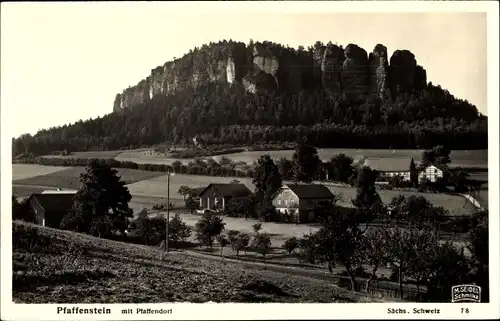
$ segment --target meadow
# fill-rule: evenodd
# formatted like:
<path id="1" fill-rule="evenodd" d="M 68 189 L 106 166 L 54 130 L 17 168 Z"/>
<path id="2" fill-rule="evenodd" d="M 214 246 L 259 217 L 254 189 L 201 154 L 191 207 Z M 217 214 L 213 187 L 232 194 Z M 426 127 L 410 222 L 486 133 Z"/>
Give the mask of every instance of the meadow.
<path id="1" fill-rule="evenodd" d="M 179 161 L 185 164 L 194 159 L 179 159 L 172 157 L 167 153 L 160 153 L 156 152 L 152 149 L 145 148 L 122 151 L 113 151 L 77 152 L 72 155 L 66 156 L 46 156 L 44 157 L 87 158 L 108 158 L 113 157 L 117 160 L 122 161 L 131 161 L 140 164 L 160 164 L 171 165 L 174 161 Z M 383 158 L 390 160 L 392 158 L 404 158 L 408 159 L 413 158 L 417 161 L 421 160 L 422 150 L 407 150 L 375 149 L 338 149 L 328 148 L 326 149 L 318 149 L 318 154 L 323 161 L 328 161 L 334 156 L 343 153 L 355 159 L 363 158 L 363 157 L 375 159 Z M 452 166 L 469 167 L 488 168 L 488 154 L 487 150 L 453 150 L 450 154 Z M 268 154 L 275 159 L 283 157 L 291 159 L 294 151 L 290 149 L 288 150 L 254 151 L 247 151 L 222 155 L 212 156 L 216 161 L 224 156 L 228 157 L 235 162 L 244 162 L 251 164 L 264 154 Z"/>
<path id="2" fill-rule="evenodd" d="M 67 167 L 55 166 L 48 166 L 32 164 L 13 164 L 12 169 L 12 181 L 20 180 L 37 176 L 50 174 L 67 169 Z"/>
<path id="3" fill-rule="evenodd" d="M 167 258 L 162 258 L 160 250 L 156 248 L 96 238 L 87 235 L 47 228 L 20 222 L 13 222 L 13 302 L 18 303 L 147 303 L 174 302 L 304 302 L 388 302 L 374 296 L 348 291 L 324 280 L 288 273 L 286 269 L 277 270 L 270 267 L 255 265 L 250 269 L 246 263 L 229 260 L 223 261 L 205 258 L 183 252 L 170 252 Z"/>
<path id="4" fill-rule="evenodd" d="M 21 179 L 13 180 L 13 184 L 17 189 L 30 188 L 42 188 L 51 187 L 67 189 L 78 189 L 80 185 L 78 176 L 86 170 L 82 167 L 70 167 L 56 171 L 50 168 L 46 171 L 42 166 L 35 165 L 13 164 L 13 177 L 19 177 L 18 171 L 30 172 L 34 176 Z M 118 173 L 127 184 L 130 192 L 135 197 L 155 197 L 159 199 L 165 199 L 167 195 L 167 177 L 164 173 L 122 168 L 117 169 Z M 387 204 L 397 195 L 403 195 L 408 196 L 417 194 L 425 197 L 436 206 L 443 206 L 448 210 L 450 215 L 469 215 L 477 210 L 471 203 L 466 203 L 464 198 L 456 195 L 432 193 L 417 193 L 382 190 L 378 190 L 382 200 Z M 236 179 L 232 177 L 221 177 L 177 174 L 170 177 L 170 196 L 173 201 L 182 204 L 184 197 L 177 192 L 182 184 L 193 188 L 204 187 L 212 183 L 228 183 Z M 351 207 L 351 200 L 356 196 L 356 189 L 351 187 L 342 187 L 326 185 L 334 194 L 340 196 L 339 205 Z M 251 191 L 255 189 L 250 178 L 237 178 L 240 183 L 245 184 Z M 26 170 L 30 166 L 35 166 L 36 170 Z M 487 189 L 480 192 L 487 197 Z M 48 171 L 53 171 L 48 174 L 42 174 Z"/>
<path id="5" fill-rule="evenodd" d="M 396 196 L 401 195 L 409 196 L 414 195 L 419 195 L 427 198 L 430 202 L 436 206 L 442 206 L 449 211 L 450 216 L 461 215 L 469 215 L 478 211 L 473 205 L 465 201 L 463 197 L 456 195 L 437 193 L 417 193 L 397 191 L 379 190 L 378 192 L 381 197 L 383 202 L 387 204 Z M 217 177 L 176 174 L 170 178 L 170 198 L 176 200 L 183 200 L 183 196 L 177 193 L 178 190 L 181 185 L 186 185 L 193 188 L 206 186 L 211 183 L 228 183 L 236 179 L 231 177 Z M 167 194 L 167 176 L 159 176 L 148 180 L 144 180 L 128 185 L 130 191 L 132 195 L 143 196 L 160 197 L 164 198 Z M 352 187 L 343 187 L 326 185 L 334 195 L 338 195 L 340 198 L 338 204 L 347 207 L 352 207 L 351 201 L 356 195 L 356 189 Z M 239 182 L 245 184 L 252 192 L 255 188 L 250 178 L 238 178 Z"/>
<path id="6" fill-rule="evenodd" d="M 53 187 L 67 189 L 78 189 L 80 185 L 79 179 L 80 175 L 85 172 L 85 167 L 66 167 L 60 168 L 56 171 L 51 169 L 51 166 L 27 165 L 23 164 L 12 164 L 13 180 L 13 185 L 19 186 L 38 187 Z M 165 173 L 122 168 L 117 169 L 117 171 L 119 176 L 128 184 L 143 180 L 145 180 L 162 175 Z M 36 168 L 32 170 L 26 169 L 33 166 Z M 14 179 L 14 177 L 24 177 L 20 179 Z M 49 168 L 48 170 L 43 167 Z"/>

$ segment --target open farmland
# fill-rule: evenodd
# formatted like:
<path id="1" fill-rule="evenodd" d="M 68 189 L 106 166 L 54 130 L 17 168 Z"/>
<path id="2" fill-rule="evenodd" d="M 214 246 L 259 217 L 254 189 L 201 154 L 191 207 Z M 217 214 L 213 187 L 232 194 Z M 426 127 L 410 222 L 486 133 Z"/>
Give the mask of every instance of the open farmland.
<path id="1" fill-rule="evenodd" d="M 131 194 L 135 197 L 148 197 L 148 204 L 153 202 L 150 198 L 158 198 L 158 203 L 163 202 L 167 195 L 167 178 L 164 173 L 130 169 L 117 169 L 118 173 L 127 184 Z M 44 175 L 40 175 L 22 179 L 13 180 L 13 186 L 24 194 L 28 191 L 35 190 L 40 188 L 47 189 L 47 187 L 77 189 L 79 185 L 79 175 L 86 170 L 82 167 L 67 167 Z M 420 195 L 425 197 L 436 206 L 443 206 L 453 215 L 469 215 L 477 210 L 471 203 L 466 203 L 464 198 L 456 195 L 427 193 L 417 193 L 394 191 L 378 190 L 382 199 L 387 205 L 396 195 Z M 211 183 L 228 183 L 236 179 L 253 191 L 255 188 L 250 178 L 217 177 L 207 176 L 177 174 L 171 176 L 170 193 L 171 199 L 175 202 L 182 204 L 183 196 L 177 193 L 180 186 L 185 185 L 193 188 L 206 186 Z M 326 185 L 332 192 L 341 197 L 338 205 L 351 206 L 351 200 L 356 196 L 356 189 L 351 187 L 341 187 Z M 43 172 L 45 166 L 33 165 L 13 164 L 13 177 L 20 176 L 17 172 L 25 170 L 31 166 L 36 167 L 38 172 Z M 482 190 L 481 195 L 487 199 L 487 190 Z M 23 197 L 28 195 L 17 194 Z M 37 173 L 33 169 L 32 173 Z"/>
<path id="2" fill-rule="evenodd" d="M 470 203 L 466 203 L 464 198 L 456 195 L 433 193 L 419 193 L 379 190 L 379 193 L 384 203 L 388 204 L 394 196 L 403 195 L 407 196 L 414 195 L 420 195 L 426 198 L 436 206 L 442 206 L 449 211 L 450 215 L 470 215 L 478 210 Z M 236 178 L 229 177 L 215 177 L 177 174 L 171 177 L 170 192 L 170 198 L 182 201 L 183 197 L 177 192 L 181 185 L 186 185 L 193 188 L 206 186 L 211 183 L 228 183 Z M 166 197 L 167 193 L 167 176 L 159 176 L 152 179 L 139 181 L 128 186 L 131 194 L 136 195 L 158 197 Z M 351 201 L 356 195 L 356 189 L 351 187 L 341 187 L 326 185 L 335 195 L 339 195 L 341 198 L 339 205 L 348 207 L 352 206 Z M 237 178 L 240 182 L 246 185 L 252 191 L 256 188 L 252 183 L 250 178 Z"/>
<path id="3" fill-rule="evenodd" d="M 37 176 L 33 176 L 22 179 L 13 180 L 13 185 L 40 186 L 50 186 L 62 188 L 78 189 L 80 185 L 79 179 L 80 175 L 85 172 L 85 167 L 65 167 L 61 170 L 55 171 L 49 174 L 42 174 Z M 165 173 L 122 168 L 117 169 L 117 171 L 119 176 L 128 184 L 142 180 L 148 179 L 162 175 Z M 13 177 L 16 177 L 18 171 L 24 171 L 27 166 L 39 166 L 35 165 L 13 164 Z"/>
<path id="4" fill-rule="evenodd" d="M 373 159 L 382 158 L 387 159 L 389 162 L 391 158 L 404 158 L 408 159 L 413 158 L 417 161 L 421 160 L 422 150 L 397 150 L 381 149 L 377 150 L 371 149 L 318 149 L 318 155 L 323 161 L 327 161 L 336 155 L 343 153 L 355 159 L 365 157 Z M 473 150 L 469 151 L 452 151 L 450 155 L 452 165 L 466 167 L 488 167 L 488 161 L 487 150 Z M 277 151 L 249 151 L 225 155 L 236 162 L 243 161 L 251 163 L 264 154 L 268 154 L 275 159 L 283 157 L 291 159 L 294 151 L 292 150 L 281 150 Z M 215 160 L 222 156 L 214 156 Z"/>
<path id="5" fill-rule="evenodd" d="M 170 183 L 170 197 L 174 199 L 183 199 L 183 196 L 177 193 L 178 190 L 181 185 L 186 185 L 192 188 L 200 187 L 204 187 L 212 183 L 228 183 L 236 179 L 247 186 L 252 192 L 255 188 L 250 178 L 219 177 L 177 174 L 171 176 Z M 128 185 L 131 194 L 136 195 L 166 197 L 167 193 L 167 176 L 163 175 L 148 180 L 144 180 Z"/>
<path id="6" fill-rule="evenodd" d="M 119 150 L 115 150 L 111 151 L 95 151 L 77 152 L 73 152 L 69 155 L 46 155 L 42 157 L 51 158 L 105 158 L 113 158 L 123 153 L 129 151 Z M 139 152 L 145 150 L 149 150 L 147 149 L 135 149 L 130 151 Z"/>
<path id="7" fill-rule="evenodd" d="M 13 181 L 17 180 L 21 180 L 37 176 L 45 175 L 55 173 L 59 171 L 66 170 L 68 167 L 54 166 L 49 166 L 30 164 L 12 164 L 12 179 Z"/>
<path id="8" fill-rule="evenodd" d="M 180 252 L 171 252 L 168 258 L 162 260 L 158 249 L 150 247 L 107 240 L 67 231 L 56 230 L 25 223 L 13 222 L 13 299 L 15 303 L 111 303 L 214 302 L 376 302 L 388 301 L 371 296 L 348 291 L 323 280 L 288 273 L 263 269 L 262 265 L 249 268 L 243 264 L 232 261 L 220 262 Z M 33 238 L 38 246 L 33 246 Z"/>
<path id="9" fill-rule="evenodd" d="M 422 150 L 408 150 L 370 149 L 318 149 L 318 155 L 324 161 L 330 160 L 334 156 L 343 153 L 355 159 L 364 157 L 371 158 L 382 158 L 390 160 L 392 158 L 413 158 L 417 161 L 421 159 Z M 452 161 L 452 166 L 471 167 L 482 167 L 487 168 L 488 164 L 487 150 L 478 150 L 464 151 L 461 150 L 457 151 L 451 151 L 450 157 Z M 141 151 L 132 151 L 120 154 L 114 159 L 131 161 L 139 163 L 170 164 L 177 160 L 186 163 L 192 159 L 175 159 L 150 151 L 143 150 Z M 245 162 L 251 164 L 264 154 L 268 154 L 275 159 L 283 157 L 291 159 L 294 151 L 292 150 L 278 150 L 274 151 L 248 151 L 237 153 L 233 153 L 225 155 L 213 156 L 214 159 L 219 160 L 222 156 L 226 156 L 235 162 Z"/>
<path id="10" fill-rule="evenodd" d="M 141 164 L 161 164 L 170 165 L 175 161 L 179 161 L 185 164 L 194 159 L 179 159 L 168 156 L 168 153 L 160 153 L 156 152 L 152 149 L 133 149 L 135 150 L 117 151 L 76 152 L 68 156 L 43 156 L 47 157 L 78 158 L 109 158 L 113 157 L 119 161 L 129 161 Z M 334 156 L 338 154 L 343 153 L 355 159 L 365 157 L 375 159 L 382 158 L 390 160 L 392 158 L 404 158 L 408 159 L 413 157 L 416 161 L 420 160 L 423 150 L 362 149 L 342 149 L 328 148 L 326 149 L 318 149 L 318 154 L 323 161 L 329 160 Z M 452 166 L 488 168 L 488 154 L 487 150 L 453 150 L 450 155 Z M 236 162 L 244 162 L 251 164 L 264 154 L 269 154 L 272 158 L 278 159 L 282 157 L 291 158 L 293 154 L 293 150 L 274 150 L 272 151 L 247 151 L 223 155 L 213 156 L 214 159 L 219 160 L 222 156 L 226 156 Z"/>

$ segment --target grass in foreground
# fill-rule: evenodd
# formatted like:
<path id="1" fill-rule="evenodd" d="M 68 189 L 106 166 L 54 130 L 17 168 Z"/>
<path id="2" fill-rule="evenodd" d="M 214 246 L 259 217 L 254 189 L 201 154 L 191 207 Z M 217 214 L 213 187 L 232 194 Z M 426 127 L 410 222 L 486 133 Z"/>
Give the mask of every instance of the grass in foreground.
<path id="1" fill-rule="evenodd" d="M 40 175 L 17 180 L 13 180 L 13 184 L 39 186 L 51 186 L 65 188 L 78 189 L 80 185 L 79 178 L 80 174 L 85 173 L 85 167 L 66 167 L 68 168 L 47 174 L 40 174 Z M 128 184 L 143 180 L 146 180 L 163 175 L 166 173 L 123 168 L 116 169 L 120 177 Z M 14 173 L 18 170 L 17 165 L 13 165 L 13 171 Z"/>
<path id="2" fill-rule="evenodd" d="M 383 302 L 381 299 L 348 291 L 324 281 L 283 273 L 271 272 L 258 267 L 251 269 L 239 264 L 228 262 L 224 263 L 191 256 L 180 252 L 171 252 L 166 259 L 160 260 L 160 250 L 155 248 L 101 239 L 77 233 L 46 228 L 22 222 L 13 222 L 13 298 L 16 303 L 146 303 L 173 302 L 371 302 Z"/>

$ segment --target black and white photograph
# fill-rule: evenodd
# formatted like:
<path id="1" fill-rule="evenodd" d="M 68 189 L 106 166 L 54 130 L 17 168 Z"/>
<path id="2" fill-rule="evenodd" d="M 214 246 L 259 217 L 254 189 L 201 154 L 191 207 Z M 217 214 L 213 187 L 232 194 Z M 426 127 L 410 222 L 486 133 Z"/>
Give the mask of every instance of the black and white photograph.
<path id="1" fill-rule="evenodd" d="M 402 1 L 369 1 L 363 6 L 345 1 L 149 2 L 109 2 L 2 2 L 1 19 L 2 203 L 2 302 L 10 304 L 1 314 L 6 320 L 25 319 L 38 307 L 49 306 L 46 317 L 52 320 L 79 315 L 83 318 L 183 318 L 180 303 L 365 303 L 349 311 L 373 318 L 443 318 L 445 311 L 464 318 L 500 315 L 490 302 L 498 302 L 498 145 L 498 30 L 491 31 L 498 23 L 498 3 L 482 0 L 473 11 L 473 2 L 460 1 L 464 8 L 454 10 L 451 1 L 426 1 L 410 6 Z M 200 304 L 199 319 L 235 318 L 238 311 L 220 310 L 217 316 L 204 313 Z M 291 318 L 286 305 L 272 315 Z M 239 311 L 248 319 L 259 306 Z M 369 314 L 370 303 L 379 303 L 377 312 Z"/>

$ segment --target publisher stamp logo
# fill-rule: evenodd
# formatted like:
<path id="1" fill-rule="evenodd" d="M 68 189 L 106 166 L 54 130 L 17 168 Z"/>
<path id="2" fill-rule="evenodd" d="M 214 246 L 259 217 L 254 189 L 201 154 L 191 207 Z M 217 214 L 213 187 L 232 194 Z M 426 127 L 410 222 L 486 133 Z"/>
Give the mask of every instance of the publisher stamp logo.
<path id="1" fill-rule="evenodd" d="M 477 303 L 481 302 L 481 287 L 476 285 L 457 285 L 452 287 L 451 292 L 452 290 L 452 302 L 470 302 Z"/>

